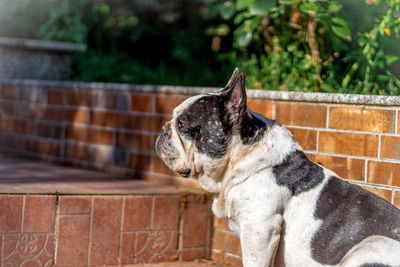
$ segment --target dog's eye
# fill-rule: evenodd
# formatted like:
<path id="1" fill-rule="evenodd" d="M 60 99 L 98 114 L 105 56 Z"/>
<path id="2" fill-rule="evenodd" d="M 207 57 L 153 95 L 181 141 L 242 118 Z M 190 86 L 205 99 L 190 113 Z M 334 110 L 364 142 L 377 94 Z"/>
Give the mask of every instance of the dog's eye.
<path id="1" fill-rule="evenodd" d="M 177 127 L 180 131 L 185 125 L 182 121 L 178 121 L 177 123 Z"/>

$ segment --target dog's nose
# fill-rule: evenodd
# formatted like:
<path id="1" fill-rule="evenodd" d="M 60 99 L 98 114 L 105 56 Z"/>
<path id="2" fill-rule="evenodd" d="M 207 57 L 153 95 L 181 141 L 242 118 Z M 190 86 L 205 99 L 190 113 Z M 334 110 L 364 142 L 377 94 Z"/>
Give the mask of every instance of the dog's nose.
<path id="1" fill-rule="evenodd" d="M 186 178 L 190 176 L 191 170 L 192 169 L 186 168 L 185 169 L 181 169 L 177 170 L 177 174 L 178 172 L 181 176 Z"/>

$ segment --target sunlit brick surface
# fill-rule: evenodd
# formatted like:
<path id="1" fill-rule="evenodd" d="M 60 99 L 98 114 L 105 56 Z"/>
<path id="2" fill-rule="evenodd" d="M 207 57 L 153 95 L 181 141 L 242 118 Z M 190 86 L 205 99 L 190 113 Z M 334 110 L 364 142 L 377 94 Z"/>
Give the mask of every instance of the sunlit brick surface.
<path id="1" fill-rule="evenodd" d="M 128 174 L 136 178 L 162 183 L 200 187 L 196 180 L 179 178 L 155 155 L 154 144 L 164 125 L 171 117 L 173 109 L 188 97 L 198 93 L 215 92 L 213 88 L 199 88 L 56 82 L 34 81 L 9 81 L 0 81 L 0 151 L 18 153 L 26 156 L 124 175 Z M 249 91 L 248 98 L 249 107 L 288 128 L 311 159 L 334 171 L 341 177 L 361 186 L 400 207 L 400 121 L 399 115 L 400 97 L 362 96 L 352 96 L 336 94 L 314 94 L 298 93 Z M 93 220 L 93 202 L 91 196 L 86 196 L 89 200 L 89 214 L 84 200 L 67 200 L 58 204 L 64 218 L 43 226 L 43 231 L 51 226 L 64 228 L 63 236 L 80 235 L 78 247 L 81 254 L 71 257 L 71 266 L 83 259 L 95 265 L 97 257 L 103 257 L 104 261 L 117 257 L 122 264 L 132 263 L 133 251 L 150 240 L 159 238 L 168 250 L 168 257 L 184 259 L 198 258 L 209 254 L 221 264 L 239 266 L 241 261 L 239 243 L 221 221 L 216 221 L 213 234 L 204 230 L 204 225 L 190 237 L 190 223 L 180 221 L 181 233 L 175 241 L 177 230 L 166 228 L 177 224 L 174 220 L 153 222 L 148 216 L 158 216 L 153 213 L 140 216 L 128 216 L 121 229 L 118 240 L 111 240 L 122 248 L 117 252 L 97 253 L 95 248 L 89 246 L 84 250 L 83 240 L 97 237 L 95 232 L 83 233 L 88 219 L 91 227 Z M 14 205 L 15 211 L 0 214 L 0 231 L 14 233 L 5 235 L 2 244 L 6 262 L 20 262 L 18 254 L 14 252 L 18 240 L 16 236 L 26 232 L 20 232 L 35 225 L 23 225 L 26 220 L 21 211 L 32 201 L 20 196 L 7 196 L 12 204 L 0 203 L 0 211 L 7 209 L 7 205 Z M 41 247 L 38 251 L 42 263 L 47 261 L 51 250 L 54 234 L 40 231 Z M 127 199 L 121 203 L 121 221 L 125 216 L 125 211 L 138 209 Z M 155 252 L 141 246 L 139 256 L 149 261 L 152 252 L 159 255 L 160 248 Z M 146 226 L 148 221 L 157 228 L 157 235 L 145 235 L 137 231 L 147 231 Z M 151 203 L 152 213 L 161 204 L 152 198 Z M 203 218 L 180 212 L 181 220 L 187 218 Z M 212 252 L 203 250 L 205 243 L 214 245 Z M 198 234 L 206 235 L 205 239 L 190 240 Z M 73 210 L 69 203 L 75 203 L 83 211 Z M 63 255 L 69 251 L 67 245 L 64 250 L 60 248 L 57 252 Z M 15 224 L 6 223 L 6 218 L 12 218 Z M 84 186 L 89 186 L 91 178 L 87 178 Z M 180 240 L 183 236 L 188 237 L 185 244 Z M 188 205 L 187 213 L 191 214 L 192 205 Z M 20 185 L 20 190 L 28 190 L 24 185 Z M 179 252 L 175 248 L 174 242 L 178 242 Z M 163 260 L 157 256 L 151 260 Z"/>

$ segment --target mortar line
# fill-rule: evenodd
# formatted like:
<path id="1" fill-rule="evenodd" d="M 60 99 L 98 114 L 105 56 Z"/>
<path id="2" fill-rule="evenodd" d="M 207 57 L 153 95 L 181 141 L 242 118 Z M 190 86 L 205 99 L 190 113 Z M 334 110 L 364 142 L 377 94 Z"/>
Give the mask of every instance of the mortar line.
<path id="1" fill-rule="evenodd" d="M 367 182 L 368 168 L 368 160 L 369 162 L 368 158 L 366 161 L 365 159 L 364 169 L 365 167 L 364 174 L 364 182 Z"/>
<path id="2" fill-rule="evenodd" d="M 399 115 L 399 111 L 400 110 L 396 109 L 395 118 L 395 134 L 398 134 L 398 123 Z"/>
<path id="3" fill-rule="evenodd" d="M 125 209 L 125 201 L 126 197 L 122 197 L 121 213 L 120 228 L 119 238 L 120 237 L 119 243 L 118 254 L 119 255 L 118 260 L 118 266 L 120 266 L 122 261 L 122 255 L 123 237 L 123 226 L 124 222 L 123 222 L 125 215 L 124 211 Z"/>
<path id="4" fill-rule="evenodd" d="M 316 151 L 319 152 L 319 140 L 320 132 L 321 131 L 317 130 L 317 134 L 316 139 L 317 137 L 316 144 Z"/>
<path id="5" fill-rule="evenodd" d="M 328 104 L 327 108 L 327 112 L 326 117 L 327 115 L 326 120 L 326 127 L 328 130 L 329 126 L 329 122 L 330 112 L 330 107 Z"/>
<path id="6" fill-rule="evenodd" d="M 380 162 L 396 163 L 400 163 L 400 160 L 390 159 L 386 158 L 382 159 L 379 159 L 375 157 L 361 156 L 355 155 L 339 154 L 328 152 L 323 152 L 319 151 L 319 152 L 312 150 L 304 150 L 305 153 L 312 154 L 317 154 L 329 156 L 340 157 L 344 157 L 356 159 L 366 160 L 370 160 Z"/>
<path id="7" fill-rule="evenodd" d="M 397 191 L 393 190 L 392 189 L 391 203 L 392 204 L 394 204 L 394 200 L 395 192 Z"/>
<path id="8" fill-rule="evenodd" d="M 25 195 L 22 197 L 22 201 L 21 216 L 20 231 L 21 232 L 23 232 L 23 228 L 24 216 L 25 204 L 25 200 L 26 196 Z"/>
<path id="9" fill-rule="evenodd" d="M 59 226 L 59 222 L 60 208 L 59 201 L 60 201 L 58 193 L 56 195 L 56 199 L 55 216 L 55 220 L 53 232 L 54 233 L 53 242 L 53 263 L 56 267 L 57 263 L 57 259 L 58 241 L 58 232 L 57 230 Z"/>
<path id="10" fill-rule="evenodd" d="M 378 136 L 378 148 L 377 155 L 377 159 L 381 159 L 381 142 L 382 136 L 380 133 Z"/>
<path id="11" fill-rule="evenodd" d="M 90 262 L 91 240 L 92 235 L 93 213 L 94 198 L 95 198 L 94 196 L 90 198 L 90 210 L 89 225 L 89 229 L 87 247 L 87 265 L 88 267 Z"/>

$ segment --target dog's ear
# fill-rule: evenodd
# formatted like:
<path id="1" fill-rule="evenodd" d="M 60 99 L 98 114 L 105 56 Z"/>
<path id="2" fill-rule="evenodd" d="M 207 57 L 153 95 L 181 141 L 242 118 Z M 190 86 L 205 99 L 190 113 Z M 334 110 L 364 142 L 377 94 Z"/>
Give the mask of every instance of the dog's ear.
<path id="1" fill-rule="evenodd" d="M 239 73 L 239 69 L 236 67 L 231 77 L 225 87 L 223 88 L 221 92 L 227 91 L 227 90 L 231 89 L 234 84 L 236 81 L 238 77 Z"/>
<path id="2" fill-rule="evenodd" d="M 240 125 L 247 112 L 247 105 L 246 103 L 247 99 L 245 87 L 245 78 L 246 76 L 244 72 L 238 75 L 234 83 L 230 87 L 230 88 L 222 92 L 221 96 L 224 102 L 225 116 L 226 122 L 231 126 Z"/>

